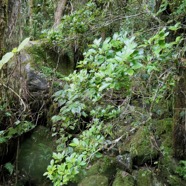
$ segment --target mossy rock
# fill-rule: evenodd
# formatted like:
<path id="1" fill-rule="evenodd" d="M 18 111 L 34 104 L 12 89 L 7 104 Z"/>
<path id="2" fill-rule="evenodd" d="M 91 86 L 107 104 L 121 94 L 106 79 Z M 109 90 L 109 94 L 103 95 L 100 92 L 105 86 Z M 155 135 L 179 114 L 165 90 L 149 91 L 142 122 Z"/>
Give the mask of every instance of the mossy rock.
<path id="1" fill-rule="evenodd" d="M 135 176 L 136 180 L 136 186 L 164 186 L 164 184 L 160 181 L 162 180 L 159 180 L 156 174 L 155 174 L 153 169 L 149 169 L 145 167 L 141 167 L 143 168 L 138 169 L 140 170 L 134 171 L 133 175 Z"/>
<path id="2" fill-rule="evenodd" d="M 183 180 L 179 177 L 175 175 L 170 175 L 168 179 L 168 183 L 172 186 L 185 186 L 186 185 L 186 181 Z"/>
<path id="3" fill-rule="evenodd" d="M 107 186 L 109 185 L 108 178 L 106 176 L 100 175 L 94 175 L 92 176 L 86 177 L 81 181 L 82 182 L 77 185 L 79 186 Z"/>
<path id="4" fill-rule="evenodd" d="M 133 172 L 132 171 L 133 164 L 131 155 L 129 155 L 131 154 L 126 152 L 125 154 L 121 155 L 119 155 L 116 157 L 117 161 L 117 167 L 120 169 L 129 173 Z"/>
<path id="5" fill-rule="evenodd" d="M 15 92 L 19 92 L 19 94 L 24 100 L 28 100 L 29 98 L 34 96 L 35 99 L 40 100 L 46 96 L 48 92 L 49 88 L 49 80 L 48 80 L 46 75 L 40 70 L 46 66 L 48 66 L 42 61 L 41 63 L 37 63 L 37 62 L 33 56 L 35 56 L 33 54 L 28 52 L 28 50 L 29 50 L 36 45 L 40 45 L 40 43 L 38 43 L 30 42 L 25 49 L 20 52 L 19 54 L 14 56 L 10 61 L 7 66 L 7 70 L 12 73 L 11 77 L 7 77 L 9 78 L 9 83 L 12 88 Z"/>
<path id="6" fill-rule="evenodd" d="M 166 119 L 158 120 L 154 120 L 152 123 L 151 127 L 155 129 L 155 134 L 162 137 L 163 136 L 169 134 L 167 133 L 171 134 L 173 129 L 173 119 L 171 118 L 164 118 Z"/>
<path id="7" fill-rule="evenodd" d="M 151 137 L 151 135 L 148 128 L 145 126 L 143 126 L 138 129 L 138 130 L 134 135 L 130 137 L 130 140 L 129 140 L 123 144 L 122 151 L 125 152 L 129 152 L 134 161 L 137 165 L 141 165 L 147 162 L 157 158 L 158 156 L 158 152 L 154 146 L 152 145 L 150 135 Z"/>
<path id="8" fill-rule="evenodd" d="M 116 159 L 112 157 L 104 156 L 102 158 L 97 161 L 93 162 L 91 166 L 89 166 L 88 170 L 85 171 L 78 175 L 76 182 L 80 183 L 83 179 L 84 181 L 84 177 L 98 176 L 102 176 L 107 177 L 109 182 L 111 181 L 116 173 Z"/>
<path id="9" fill-rule="evenodd" d="M 45 179 L 45 177 L 43 177 L 44 172 L 46 172 L 47 167 L 49 164 L 52 157 L 52 153 L 54 149 L 54 143 L 51 136 L 50 131 L 46 128 L 42 126 L 38 126 L 30 137 L 31 138 L 26 139 L 21 145 L 19 152 L 18 161 L 18 168 L 19 170 L 26 179 L 32 182 L 39 184 L 43 183 Z"/>
<path id="10" fill-rule="evenodd" d="M 72 51 L 67 51 L 69 52 L 59 54 L 51 49 L 50 44 L 43 40 L 44 41 L 32 41 L 33 45 L 27 49 L 27 52 L 31 55 L 34 62 L 32 65 L 33 66 L 38 66 L 39 69 L 45 74 L 51 75 L 52 72 L 53 74 L 53 69 L 55 69 L 56 73 L 55 71 L 56 76 L 58 71 L 64 75 L 69 75 L 74 69 L 74 64 Z"/>
<path id="11" fill-rule="evenodd" d="M 135 181 L 133 177 L 131 177 L 133 176 L 124 171 L 120 171 L 120 169 L 117 173 L 113 183 L 112 186 L 135 186 Z"/>
<path id="12" fill-rule="evenodd" d="M 24 98 L 26 101 L 29 96 L 29 93 L 34 93 L 36 94 L 36 98 L 41 95 L 41 91 L 49 92 L 50 81 L 59 78 L 64 77 L 64 75 L 69 75 L 74 69 L 74 64 L 72 58 L 71 52 L 62 54 L 60 56 L 50 48 L 48 43 L 45 41 L 30 41 L 26 47 L 17 55 L 13 57 L 10 61 L 7 66 L 7 71 L 11 72 L 11 79 L 9 76 L 9 83 L 12 88 L 15 92 L 19 92 L 20 96 Z M 38 95 L 34 92 L 39 92 Z M 43 95 L 40 97 L 44 97 Z M 22 92 L 19 91 L 22 90 Z M 55 68 L 55 73 L 54 71 Z"/>
<path id="13" fill-rule="evenodd" d="M 153 186 L 152 181 L 153 177 L 152 176 L 152 172 L 149 170 L 144 169 L 140 169 L 137 174 L 137 179 L 136 177 L 137 181 L 137 186 Z"/>
<path id="14" fill-rule="evenodd" d="M 116 170 L 116 162 L 115 158 L 111 158 L 111 157 L 106 156 L 104 157 L 96 162 L 97 163 L 93 163 L 93 164 L 87 172 L 87 176 L 98 175 L 96 174 L 107 176 L 109 178 L 113 177 L 114 174 L 115 176 Z"/>
<path id="15" fill-rule="evenodd" d="M 173 134 L 172 136 L 173 128 L 173 119 L 171 118 L 167 118 L 160 120 L 156 121 L 156 120 L 152 122 L 151 128 L 155 131 L 154 133 L 155 137 L 159 139 L 159 143 L 161 147 L 159 148 L 164 149 L 165 152 L 166 150 L 166 154 L 172 155 L 173 153 L 173 138 L 172 140 Z"/>
<path id="16" fill-rule="evenodd" d="M 184 181 L 179 178 L 175 172 L 177 168 L 178 164 L 178 163 L 173 157 L 168 154 L 166 155 L 164 155 L 159 161 L 159 169 L 161 177 L 160 178 L 163 182 L 168 183 L 170 183 L 171 186 L 178 185 L 179 185 L 178 183 L 180 182 L 180 186 L 185 185 L 186 185 L 186 181 L 185 183 Z M 172 184 L 175 183 L 177 184 Z M 184 182 L 184 184 L 182 183 Z"/>

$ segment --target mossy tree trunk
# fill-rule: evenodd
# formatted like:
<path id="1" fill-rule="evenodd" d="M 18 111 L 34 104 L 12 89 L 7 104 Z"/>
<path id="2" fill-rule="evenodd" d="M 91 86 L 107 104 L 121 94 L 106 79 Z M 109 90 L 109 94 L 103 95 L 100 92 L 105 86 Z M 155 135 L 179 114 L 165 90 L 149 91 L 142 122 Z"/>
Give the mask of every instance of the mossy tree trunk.
<path id="1" fill-rule="evenodd" d="M 177 157 L 179 159 L 186 159 L 186 68 L 185 66 L 181 66 L 183 67 L 180 67 L 180 77 L 181 77 L 177 85 L 175 93 L 175 99 L 174 118 L 174 127 L 173 131 L 174 147 L 175 157 Z"/>
<path id="2" fill-rule="evenodd" d="M 9 1 L 4 0 L 0 0 L 0 58 L 1 58 L 3 53 L 4 47 L 4 36 L 6 25 L 7 9 L 7 2 Z"/>
<path id="3" fill-rule="evenodd" d="M 3 0 L 7 2 L 8 2 L 7 9 L 7 27 L 5 31 L 5 36 L 6 34 L 5 41 L 5 46 L 8 51 L 12 50 L 13 48 L 18 46 L 19 42 L 22 41 L 22 23 L 25 22 L 20 19 L 21 13 L 21 3 L 24 1 L 20 0 Z M 25 17 L 24 19 L 26 19 Z"/>
<path id="4" fill-rule="evenodd" d="M 33 0 L 29 0 L 28 4 L 29 2 L 29 24 L 30 28 L 33 28 L 33 12 L 34 4 Z M 34 30 L 32 29 L 30 29 L 30 35 L 32 36 L 33 35 L 32 31 Z"/>

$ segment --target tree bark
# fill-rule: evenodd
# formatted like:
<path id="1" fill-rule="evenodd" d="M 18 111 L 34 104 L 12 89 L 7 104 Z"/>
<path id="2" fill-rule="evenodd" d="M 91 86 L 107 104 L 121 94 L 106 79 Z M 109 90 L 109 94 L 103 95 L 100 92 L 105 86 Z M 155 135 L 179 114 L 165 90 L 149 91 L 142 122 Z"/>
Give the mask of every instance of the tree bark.
<path id="1" fill-rule="evenodd" d="M 34 3 L 33 5 L 33 0 L 29 0 L 29 24 L 30 28 L 33 28 L 33 9 Z"/>
<path id="2" fill-rule="evenodd" d="M 54 28 L 56 28 L 60 23 L 61 18 L 64 12 L 67 1 L 68 0 L 58 0 L 57 6 L 54 17 L 55 17 L 54 24 Z"/>
<path id="3" fill-rule="evenodd" d="M 3 0 L 8 2 L 7 9 L 7 19 L 6 24 L 7 26 L 5 32 L 6 37 L 4 38 L 5 42 L 4 44 L 7 50 L 12 50 L 12 48 L 17 47 L 20 41 L 22 40 L 21 35 L 21 31 L 22 23 L 20 19 L 21 13 L 21 4 L 22 0 Z"/>
<path id="4" fill-rule="evenodd" d="M 174 153 L 176 158 L 181 159 L 186 159 L 186 85 L 185 87 L 186 81 L 186 70 L 185 65 L 184 65 L 180 67 L 179 72 L 180 77 L 181 77 L 176 87 L 175 94 L 174 116 L 174 126 L 173 131 L 174 149 Z"/>
<path id="5" fill-rule="evenodd" d="M 4 48 L 4 35 L 6 26 L 7 10 L 7 4 L 5 0 L 0 0 L 0 58 L 2 57 Z"/>

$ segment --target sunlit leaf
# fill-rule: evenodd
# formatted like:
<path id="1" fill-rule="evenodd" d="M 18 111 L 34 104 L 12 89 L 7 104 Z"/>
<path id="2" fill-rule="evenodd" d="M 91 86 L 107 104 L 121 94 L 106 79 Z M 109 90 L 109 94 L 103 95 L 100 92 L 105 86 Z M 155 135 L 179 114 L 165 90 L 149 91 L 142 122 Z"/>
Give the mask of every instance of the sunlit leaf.
<path id="1" fill-rule="evenodd" d="M 141 68 L 143 65 L 140 63 L 135 63 L 134 65 L 133 63 L 132 69 L 136 70 L 137 69 Z"/>
<path id="2" fill-rule="evenodd" d="M 23 49 L 24 49 L 25 46 L 29 43 L 30 39 L 30 37 L 25 39 L 24 39 L 19 46 L 17 50 L 19 52 Z"/>
<path id="3" fill-rule="evenodd" d="M 132 69 L 130 69 L 126 71 L 126 74 L 130 76 L 132 76 L 134 74 L 134 70 Z"/>
<path id="4" fill-rule="evenodd" d="M 4 166 L 8 171 L 11 175 L 12 174 L 14 170 L 14 165 L 11 165 L 13 164 L 9 162 L 4 165 Z"/>
<path id="5" fill-rule="evenodd" d="M 99 89 L 99 91 L 101 91 L 107 88 L 110 84 L 111 83 L 104 83 Z"/>
<path id="6" fill-rule="evenodd" d="M 15 48 L 11 51 L 14 53 L 17 53 L 18 52 L 17 48 Z"/>
<path id="7" fill-rule="evenodd" d="M 179 29 L 181 25 L 180 26 L 180 22 L 176 23 L 175 25 L 171 26 L 169 26 L 169 30 L 175 31 Z"/>
<path id="8" fill-rule="evenodd" d="M 10 52 L 6 53 L 3 57 L 1 61 L 0 59 L 0 70 L 3 66 L 3 65 L 7 63 L 14 55 L 14 53 L 13 52 Z"/>
<path id="9" fill-rule="evenodd" d="M 92 42 L 97 46 L 100 46 L 102 38 L 98 39 L 96 39 Z"/>

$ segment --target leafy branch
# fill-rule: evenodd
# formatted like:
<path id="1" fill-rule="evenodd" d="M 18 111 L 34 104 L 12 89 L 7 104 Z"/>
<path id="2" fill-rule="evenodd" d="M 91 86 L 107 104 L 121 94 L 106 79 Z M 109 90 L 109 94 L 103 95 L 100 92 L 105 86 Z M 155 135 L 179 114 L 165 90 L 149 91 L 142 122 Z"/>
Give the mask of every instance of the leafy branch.
<path id="1" fill-rule="evenodd" d="M 96 39 L 86 52 L 84 52 L 84 60 L 79 62 L 78 67 L 80 70 L 75 72 L 64 79 L 66 81 L 66 85 L 63 90 L 60 90 L 54 94 L 54 99 L 58 104 L 60 108 L 60 112 L 52 118 L 53 122 L 53 136 L 59 136 L 58 142 L 57 153 L 53 153 L 53 158 L 45 174 L 56 186 L 66 184 L 70 181 L 75 181 L 78 174 L 87 166 L 91 159 L 99 158 L 101 154 L 99 152 L 104 145 L 107 137 L 114 138 L 112 130 L 113 126 L 107 124 L 113 122 L 119 118 L 125 118 L 126 121 L 129 114 L 133 117 L 133 121 L 135 128 L 148 122 L 154 113 L 154 105 L 160 103 L 165 95 L 175 85 L 175 75 L 174 68 L 177 55 L 176 46 L 178 46 L 182 39 L 179 36 L 175 41 L 167 43 L 166 38 L 169 34 L 168 28 L 164 28 L 152 37 L 142 43 L 136 43 L 134 35 L 125 32 L 115 33 L 112 38 L 106 38 L 102 43 L 102 39 Z M 135 98 L 135 94 L 142 98 L 143 109 L 138 110 L 136 106 L 130 104 Z M 115 140 L 117 144 L 117 139 L 121 140 L 124 136 L 121 136 Z M 119 97 L 122 99 L 119 101 L 114 99 Z M 128 102 L 126 97 L 130 98 Z M 169 68 L 170 64 L 173 67 Z"/>

